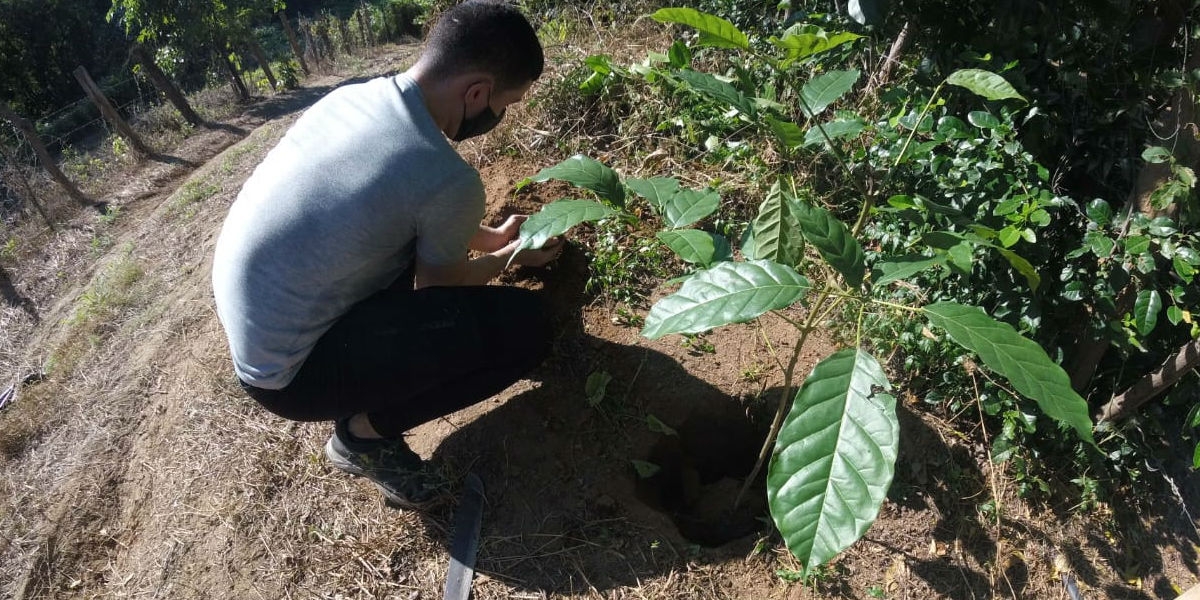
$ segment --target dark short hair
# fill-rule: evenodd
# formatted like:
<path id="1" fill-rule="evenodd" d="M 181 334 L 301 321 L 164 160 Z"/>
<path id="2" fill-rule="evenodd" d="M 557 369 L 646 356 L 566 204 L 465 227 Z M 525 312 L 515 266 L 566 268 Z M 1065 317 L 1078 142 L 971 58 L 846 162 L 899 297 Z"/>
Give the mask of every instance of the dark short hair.
<path id="1" fill-rule="evenodd" d="M 472 71 L 481 71 L 494 75 L 500 89 L 512 89 L 539 78 L 544 68 L 543 50 L 534 29 L 518 9 L 506 2 L 494 0 L 467 0 L 444 12 L 430 30 L 426 41 L 425 56 L 432 68 L 441 73 L 451 75 Z"/>

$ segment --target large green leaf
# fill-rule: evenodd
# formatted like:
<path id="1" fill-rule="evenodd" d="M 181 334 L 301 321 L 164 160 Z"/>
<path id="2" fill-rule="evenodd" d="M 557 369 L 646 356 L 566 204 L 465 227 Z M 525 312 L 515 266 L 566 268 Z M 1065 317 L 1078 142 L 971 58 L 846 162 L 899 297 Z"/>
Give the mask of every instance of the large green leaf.
<path id="1" fill-rule="evenodd" d="M 789 201 L 805 238 L 818 250 L 826 261 L 838 271 L 849 285 L 856 288 L 861 285 L 864 275 L 864 252 L 860 243 L 855 239 L 846 225 L 825 209 L 785 195 Z"/>
<path id="2" fill-rule="evenodd" d="M 818 363 L 801 387 L 779 433 L 768 472 L 767 484 L 770 512 L 789 549 L 807 570 L 826 562 L 862 537 L 876 518 L 892 480 L 898 451 L 899 431 L 894 398 L 887 393 L 890 386 L 881 366 L 872 356 L 858 349 L 844 349 Z"/>
<path id="3" fill-rule="evenodd" d="M 584 60 L 585 65 L 591 68 L 593 72 L 584 82 L 580 84 L 579 89 L 586 95 L 591 95 L 596 93 L 603 89 L 605 82 L 612 73 L 616 70 L 609 57 L 605 55 L 591 55 Z"/>
<path id="4" fill-rule="evenodd" d="M 543 182 L 553 179 L 562 180 L 597 193 L 601 198 L 607 200 L 617 207 L 624 207 L 624 189 L 616 172 L 598 161 L 584 155 L 576 155 L 556 165 L 545 169 L 535 175 L 531 180 L 535 182 Z"/>
<path id="5" fill-rule="evenodd" d="M 1143 289 L 1137 296 L 1134 309 L 1134 322 L 1139 334 L 1145 336 L 1151 333 L 1156 326 L 1163 304 L 1161 296 L 1157 290 Z"/>
<path id="6" fill-rule="evenodd" d="M 814 126 L 805 133 L 803 144 L 807 147 L 826 143 L 826 135 L 831 140 L 857 137 L 866 127 L 866 122 L 856 116 L 849 118 L 841 118 L 835 119 L 818 127 Z"/>
<path id="7" fill-rule="evenodd" d="M 675 74 L 693 90 L 729 106 L 736 108 L 743 113 L 752 117 L 756 114 L 755 104 L 739 90 L 729 83 L 719 80 L 713 75 L 688 69 L 684 69 Z"/>
<path id="8" fill-rule="evenodd" d="M 671 333 L 699 333 L 725 324 L 749 321 L 768 311 L 787 307 L 799 299 L 810 287 L 808 280 L 789 267 L 767 261 L 722 262 L 689 278 L 678 292 L 657 302 L 648 314 L 642 335 L 655 339 Z"/>
<path id="9" fill-rule="evenodd" d="M 746 35 L 725 19 L 689 8 L 662 8 L 651 15 L 655 20 L 665 23 L 675 23 L 690 26 L 700 32 L 699 44 L 703 46 L 743 49 L 749 49 L 749 42 Z"/>
<path id="10" fill-rule="evenodd" d="M 711 214 L 719 207 L 720 197 L 718 191 L 707 188 L 702 190 L 680 189 L 678 180 L 671 178 L 656 177 L 647 179 L 637 179 L 633 178 L 626 180 L 626 185 L 636 194 L 646 199 L 671 229 L 683 228 Z"/>
<path id="11" fill-rule="evenodd" d="M 950 302 L 941 302 L 924 307 L 923 311 L 932 324 L 945 330 L 954 342 L 976 353 L 987 367 L 1007 379 L 1018 393 L 1034 400 L 1045 414 L 1075 430 L 1082 439 L 1094 445 L 1087 402 L 1075 392 L 1065 371 L 1052 361 L 1041 346 L 1017 333 L 1010 325 L 994 320 L 979 308 Z"/>
<path id="12" fill-rule="evenodd" d="M 791 266 L 797 265 L 802 257 L 804 243 L 799 224 L 792 212 L 791 204 L 784 199 L 784 194 L 777 180 L 760 206 L 758 216 L 753 220 L 748 229 L 748 234 L 742 245 L 742 254 L 751 260 L 758 259 L 767 260 Z"/>
<path id="13" fill-rule="evenodd" d="M 726 259 L 728 254 L 728 242 L 722 236 L 704 231 L 692 229 L 685 230 L 662 231 L 657 234 L 658 239 L 665 244 L 683 260 L 689 263 L 696 264 L 707 267 L 715 262 Z"/>
<path id="14" fill-rule="evenodd" d="M 667 199 L 666 203 L 662 208 L 661 214 L 669 227 L 676 229 L 682 228 L 692 224 L 710 215 L 718 209 L 720 201 L 720 196 L 718 192 L 710 188 L 695 190 L 683 188 L 679 190 Z"/>
<path id="15" fill-rule="evenodd" d="M 1025 278 L 1032 291 L 1036 293 L 1040 286 L 1041 277 L 1034 266 L 1026 259 L 1011 250 L 999 247 L 989 243 L 989 246 L 997 249 L 1000 253 L 1010 264 L 1015 269 Z"/>
<path id="16" fill-rule="evenodd" d="M 595 221 L 611 216 L 615 211 L 600 203 L 590 200 L 559 200 L 546 205 L 537 213 L 529 217 L 520 227 L 521 249 L 539 248 L 549 239 L 564 233 L 574 226 L 584 222 Z"/>
<path id="17" fill-rule="evenodd" d="M 805 83 L 801 90 L 802 108 L 806 115 L 812 117 L 819 114 L 853 88 L 860 75 L 860 70 L 847 70 L 843 71 L 832 71 L 815 77 Z"/>
<path id="18" fill-rule="evenodd" d="M 989 71 L 978 69 L 961 69 L 953 73 L 946 79 L 946 83 L 966 88 L 976 94 L 990 100 L 1014 99 L 1027 100 L 1018 93 L 1004 78 L 997 74 Z"/>
<path id="19" fill-rule="evenodd" d="M 891 282 L 905 279 L 936 265 L 945 264 L 948 255 L 940 254 L 932 257 L 927 257 L 923 255 L 914 255 L 892 258 L 885 258 L 876 262 L 873 268 L 873 285 L 884 285 Z"/>
<path id="20" fill-rule="evenodd" d="M 770 116 L 766 116 L 765 119 L 772 132 L 784 147 L 789 148 L 795 148 L 804 143 L 805 139 L 804 134 L 798 125 L 789 121 L 780 120 Z"/>
<path id="21" fill-rule="evenodd" d="M 849 32 L 838 32 L 831 34 L 816 26 L 810 25 L 804 25 L 797 28 L 790 28 L 781 38 L 771 37 L 770 42 L 786 52 L 783 62 L 785 66 L 792 63 L 829 50 L 863 37 Z"/>
<path id="22" fill-rule="evenodd" d="M 661 214 L 670 199 L 679 189 L 679 181 L 673 178 L 656 177 L 647 179 L 629 178 L 625 180 L 625 185 L 636 194 L 646 199 L 656 211 Z"/>

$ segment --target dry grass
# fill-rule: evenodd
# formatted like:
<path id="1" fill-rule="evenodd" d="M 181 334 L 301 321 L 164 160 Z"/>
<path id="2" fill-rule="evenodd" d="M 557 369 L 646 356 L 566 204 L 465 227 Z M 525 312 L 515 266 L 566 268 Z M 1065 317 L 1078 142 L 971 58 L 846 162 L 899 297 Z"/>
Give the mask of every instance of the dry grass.
<path id="1" fill-rule="evenodd" d="M 583 97 L 577 87 L 592 72 L 581 63 L 590 54 L 606 54 L 618 65 L 627 65 L 643 60 L 648 51 L 660 51 L 670 45 L 671 38 L 663 28 L 652 22 L 639 21 L 619 29 L 604 28 L 591 23 L 589 14 L 582 9 L 565 8 L 567 15 L 553 22 L 565 24 L 549 36 L 543 24 L 542 40 L 547 55 L 545 72 L 531 89 L 526 101 L 510 107 L 508 116 L 495 131 L 484 138 L 460 144 L 459 151 L 477 164 L 486 164 L 497 156 L 518 156 L 526 160 L 558 160 L 579 152 L 615 161 L 631 153 L 614 151 L 629 149 L 634 143 L 647 154 L 658 147 L 673 144 L 668 138 L 646 133 L 655 127 L 640 120 L 652 112 L 634 109 L 634 104 L 640 101 L 658 102 L 648 97 L 630 95 L 623 89 L 613 90 L 591 97 Z"/>
<path id="2" fill-rule="evenodd" d="M 279 561 L 261 589 L 303 589 L 303 566 L 313 554 L 309 545 L 324 540 L 336 552 L 356 557 L 347 567 L 360 579 L 377 571 L 374 549 L 356 541 L 364 528 L 386 538 L 424 539 L 374 503 L 363 501 L 372 490 L 360 488 L 353 506 L 370 510 L 351 522 L 313 517 L 322 507 L 312 499 L 329 496 L 328 490 L 313 489 L 330 483 L 318 460 L 322 434 L 304 437 L 251 405 L 233 382 L 223 338 L 209 302 L 207 261 L 216 229 L 243 178 L 283 130 L 267 126 L 187 180 L 173 196 L 158 195 L 159 211 L 120 215 L 105 222 L 80 214 L 72 228 L 35 235 L 28 228 L 9 252 L 18 281 L 44 283 L 26 286 L 47 303 L 76 277 L 91 272 L 90 284 L 42 311 L 51 326 L 35 334 L 32 324 L 19 333 L 11 327 L 5 330 L 8 369 L 47 361 L 52 378 L 24 389 L 18 401 L 0 414 L 0 442 L 5 468 L 0 481 L 0 526 L 6 559 L 0 567 L 0 578 L 11 596 L 69 595 L 75 590 L 106 588 L 116 592 L 160 593 L 163 574 L 186 568 L 181 559 L 209 563 L 213 556 L 229 556 L 232 571 L 263 552 Z M 91 243 L 99 231 L 127 241 L 115 249 Z M 234 538 L 250 547 L 236 557 L 214 543 Z M 104 258 L 94 265 L 80 260 L 98 253 Z M 312 563 L 314 574 L 328 571 L 321 563 Z M 87 510 L 68 509 L 83 501 Z M 21 318 L 5 310 L 5 319 Z"/>

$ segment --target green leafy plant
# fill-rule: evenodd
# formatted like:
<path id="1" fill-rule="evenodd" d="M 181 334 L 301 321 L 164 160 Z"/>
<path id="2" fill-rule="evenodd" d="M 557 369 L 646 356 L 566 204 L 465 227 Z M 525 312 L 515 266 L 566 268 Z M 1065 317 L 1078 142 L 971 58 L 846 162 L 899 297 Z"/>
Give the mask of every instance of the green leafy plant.
<path id="1" fill-rule="evenodd" d="M 1005 430 L 1032 432 L 1040 415 L 1066 429 L 1087 448 L 1095 445 L 1087 403 L 1072 387 L 1068 376 L 1043 348 L 989 307 L 951 300 L 953 293 L 927 298 L 892 293 L 893 283 L 934 279 L 954 293 L 976 272 L 1005 279 L 1005 292 L 1030 307 L 1047 284 L 1040 269 L 1022 254 L 1033 250 L 1057 212 L 1072 204 L 1037 186 L 1049 176 L 1014 140 L 1013 105 L 1027 100 L 1000 74 L 980 69 L 953 71 L 926 96 L 906 98 L 883 119 L 838 108 L 863 78 L 856 69 L 828 69 L 803 78 L 799 70 L 819 56 L 854 43 L 859 36 L 798 23 L 765 45 L 739 31 L 730 21 L 683 7 L 654 12 L 655 20 L 686 26 L 700 33 L 691 47 L 678 41 L 668 50 L 626 70 L 594 57 L 588 61 L 596 76 L 584 84 L 592 91 L 615 77 L 638 77 L 695 98 L 716 133 L 743 135 L 739 148 L 774 148 L 786 158 L 819 151 L 842 171 L 841 189 L 862 201 L 851 223 L 845 210 L 823 204 L 822 194 L 782 172 L 766 178 L 772 183 L 734 251 L 729 238 L 696 226 L 720 211 L 720 194 L 709 189 L 686 189 L 671 177 L 626 178 L 595 160 L 578 156 L 541 172 L 533 180 L 561 179 L 591 192 L 598 200 L 565 200 L 549 204 L 522 227 L 522 244 L 531 248 L 579 223 L 597 220 L 636 220 L 648 211 L 662 226 L 654 236 L 688 265 L 680 288 L 651 307 L 642 330 L 644 336 L 690 335 L 775 312 L 798 330 L 774 421 L 758 465 L 768 463 L 767 491 L 772 517 L 791 551 L 809 573 L 860 538 L 875 519 L 892 479 L 899 433 L 890 381 L 869 347 L 859 342 L 821 361 L 795 390 L 796 363 L 812 331 L 836 309 L 854 317 L 851 339 L 862 340 L 865 323 L 879 317 L 912 320 L 934 343 L 978 356 L 980 364 L 1031 404 L 1032 414 L 990 397 L 982 409 L 1003 419 Z M 1162 293 L 1150 289 L 1140 296 L 1127 327 L 1132 331 L 1153 331 L 1166 303 Z M 958 87 L 991 104 L 962 118 L 948 112 L 945 92 Z M 706 49 L 733 53 L 731 70 L 718 74 L 695 70 L 695 54 Z M 1195 274 L 1189 253 L 1170 248 L 1180 276 Z M 1181 322 L 1190 315 L 1178 301 L 1167 319 Z M 860 239 L 868 229 L 882 236 L 869 251 Z M 797 304 L 805 309 L 803 321 L 796 321 L 783 310 Z M 1156 233 L 1167 238 L 1179 233 L 1158 221 Z M 1135 256 L 1145 251 L 1136 239 L 1123 242 Z M 1035 312 L 1023 308 L 1021 324 L 1033 323 Z M 1187 185 L 1186 171 L 1176 177 Z"/>
<path id="2" fill-rule="evenodd" d="M 847 349 L 820 362 L 792 401 L 781 402 L 768 477 L 768 493 L 772 514 L 790 549 L 810 569 L 826 562 L 860 537 L 874 520 L 891 480 L 897 447 L 898 426 L 889 382 L 875 358 L 862 349 Z M 931 325 L 945 328 L 954 340 L 979 354 L 983 362 L 1036 401 L 1044 402 L 1048 416 L 1070 423 L 1084 440 L 1091 441 L 1090 422 L 1082 399 L 1058 399 L 1064 374 L 1038 346 L 976 309 L 946 302 L 917 309 L 875 301 L 833 280 L 811 301 L 812 284 L 792 266 L 766 259 L 740 261 L 722 260 L 686 279 L 679 291 L 657 302 L 647 316 L 642 333 L 649 338 L 701 332 L 731 323 L 746 322 L 810 298 L 808 322 L 798 326 L 800 337 L 786 375 L 785 390 L 790 388 L 795 364 L 818 315 L 824 314 L 834 302 L 851 301 L 925 315 Z M 543 208 L 546 218 L 531 217 L 521 229 L 522 246 L 536 247 L 537 240 L 563 234 L 573 225 L 621 214 L 612 204 L 621 180 L 614 170 L 589 159 L 573 156 L 552 175 L 599 194 L 605 202 L 588 202 L 594 215 L 583 214 L 578 200 L 556 201 Z M 773 190 L 798 218 L 799 236 L 814 246 L 835 270 L 847 269 L 843 282 L 864 280 L 862 248 L 843 223 L 826 213 L 804 205 L 777 185 Z M 696 196 L 663 181 L 657 187 L 635 182 L 631 189 L 664 217 L 680 194 L 689 201 Z M 666 217 L 666 227 L 683 222 Z"/>

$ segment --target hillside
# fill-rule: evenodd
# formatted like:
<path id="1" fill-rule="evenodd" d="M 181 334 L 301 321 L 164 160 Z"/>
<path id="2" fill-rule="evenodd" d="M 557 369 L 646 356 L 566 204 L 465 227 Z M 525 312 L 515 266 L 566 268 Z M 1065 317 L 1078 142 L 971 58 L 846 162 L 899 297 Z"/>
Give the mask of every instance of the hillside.
<path id="1" fill-rule="evenodd" d="M 439 598 L 447 566 L 448 510 L 425 515 L 385 508 L 373 487 L 329 469 L 321 453 L 330 425 L 289 423 L 260 410 L 237 386 L 208 285 L 212 251 L 223 219 L 242 182 L 303 109 L 335 86 L 401 70 L 413 56 L 413 47 L 390 47 L 353 74 L 310 80 L 305 87 L 257 102 L 223 127 L 199 132 L 172 153 L 181 161 L 144 164 L 116 182 L 107 200 L 121 211 L 110 225 L 87 216 L 42 258 L 37 270 L 58 283 L 31 284 L 43 313 L 39 323 L 28 325 L 13 365 L 50 365 L 47 377 L 23 387 L 18 401 L 0 412 L 4 466 L 0 486 L 0 589 L 10 598 Z M 417 429 L 409 440 L 415 450 L 459 474 L 478 473 L 488 489 L 475 594 L 476 598 L 904 598 L 1067 597 L 1058 575 L 1071 571 L 1088 598 L 1165 598 L 1196 584 L 1197 560 L 1188 518 L 1171 495 L 1149 506 L 1103 507 L 1089 513 L 1025 504 L 1003 476 L 997 481 L 983 445 L 906 398 L 900 409 L 904 440 L 892 492 L 875 527 L 809 587 L 789 580 L 798 566 L 762 519 L 764 500 L 752 500 L 738 513 L 728 509 L 758 449 L 770 412 L 765 399 L 781 384 L 782 318 L 715 330 L 700 349 L 676 336 L 647 341 L 620 311 L 584 292 L 589 258 L 580 239 L 550 269 L 513 271 L 503 283 L 544 290 L 559 331 L 550 360 L 529 377 L 488 402 Z M 553 184 L 518 188 L 517 183 L 563 157 L 482 143 L 462 148 L 487 183 L 490 222 L 536 209 L 567 191 Z M 537 134 L 524 109 L 512 111 L 497 140 Z M 1006 519 L 996 525 L 981 514 L 976 496 L 999 491 Z M 835 349 L 835 342 L 821 337 L 801 359 L 801 374 Z M 603 396 L 590 404 L 585 383 L 597 371 L 612 376 Z M 649 461 L 664 468 L 659 477 L 640 479 L 630 461 Z M 103 233 L 110 240 L 96 246 L 87 240 Z M 679 435 L 666 435 L 653 422 L 666 424 Z"/>

